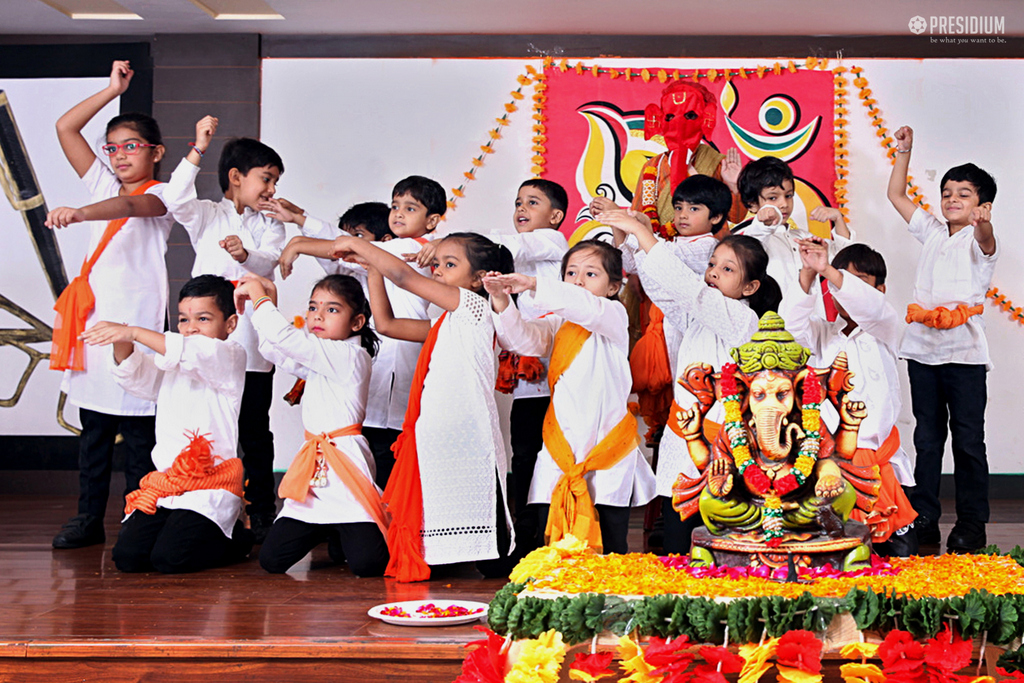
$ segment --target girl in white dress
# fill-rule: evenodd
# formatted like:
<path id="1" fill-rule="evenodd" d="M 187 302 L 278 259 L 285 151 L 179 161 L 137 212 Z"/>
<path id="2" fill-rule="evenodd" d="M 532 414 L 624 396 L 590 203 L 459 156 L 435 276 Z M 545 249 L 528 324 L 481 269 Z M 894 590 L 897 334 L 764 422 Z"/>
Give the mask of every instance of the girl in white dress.
<path id="1" fill-rule="evenodd" d="M 298 330 L 276 307 L 276 289 L 271 281 L 252 274 L 243 280 L 235 293 L 236 304 L 243 310 L 246 298 L 253 301 L 252 323 L 258 335 L 260 355 L 286 371 L 306 380 L 301 402 L 303 423 L 307 440 L 287 471 L 279 490 L 284 505 L 261 547 L 260 564 L 269 573 L 284 573 L 324 540 L 335 563 L 347 562 L 352 573 L 362 577 L 382 575 L 388 559 L 385 537 L 387 520 L 374 479 L 375 467 L 366 438 L 361 434 L 369 388 L 371 360 L 379 341 L 368 325 L 370 310 L 359 281 L 348 275 L 328 275 L 314 285 L 307 308 L 305 330 Z"/>
<path id="2" fill-rule="evenodd" d="M 430 578 L 430 566 L 473 561 L 485 576 L 508 575 L 507 557 L 512 545 L 510 517 L 506 503 L 505 478 L 508 467 L 494 396 L 495 366 L 494 331 L 481 278 L 489 271 L 511 272 L 513 260 L 509 250 L 476 233 L 454 233 L 439 241 L 433 259 L 433 277 L 422 276 L 403 261 L 363 239 L 346 236 L 335 239 L 335 256 L 366 264 L 375 331 L 394 338 L 424 343 L 416 369 L 402 433 L 395 445 L 396 463 L 383 497 L 392 518 L 387 537 L 391 558 L 385 575 L 407 582 Z M 383 283 L 385 277 L 397 286 L 430 302 L 445 311 L 437 321 L 395 318 Z"/>
<path id="3" fill-rule="evenodd" d="M 122 433 L 126 448 L 126 495 L 137 488 L 142 477 L 155 468 L 150 455 L 155 444 L 155 402 L 128 395 L 114 380 L 107 367 L 105 349 L 82 344 L 77 335 L 103 319 L 154 330 L 166 328 L 168 284 L 165 262 L 166 242 L 174 224 L 162 201 L 162 185 L 153 180 L 164 150 L 158 125 L 148 114 L 124 113 L 108 122 L 102 153 L 109 158 L 110 166 L 101 162 L 81 131 L 101 109 L 126 91 L 134 74 L 127 61 L 114 61 L 109 86 L 70 109 L 56 123 L 58 139 L 68 161 L 87 186 L 95 203 L 81 208 L 59 207 L 48 214 L 47 225 L 57 229 L 88 220 L 91 234 L 87 259 L 79 274 L 58 299 L 51 368 L 64 371 L 63 388 L 69 403 L 78 407 L 82 429 L 79 448 L 80 488 L 78 512 L 53 539 L 54 548 L 77 548 L 104 542 L 103 519 L 109 492 L 115 436 Z M 93 307 L 80 305 L 94 297 Z"/>
<path id="4" fill-rule="evenodd" d="M 682 333 L 676 363 L 677 380 L 691 363 L 706 363 L 716 370 L 731 360 L 730 349 L 747 342 L 758 328 L 759 317 L 769 310 L 776 310 L 782 298 L 779 286 L 767 273 L 768 255 L 758 239 L 743 235 L 731 235 L 724 238 L 713 251 L 703 276 L 696 274 L 656 238 L 646 223 L 636 218 L 630 210 L 601 213 L 598 220 L 636 236 L 640 249 L 636 254 L 637 267 L 644 289 L 665 315 L 665 320 Z M 684 520 L 673 506 L 672 489 L 680 473 L 691 479 L 699 476 L 696 465 L 691 460 L 681 425 L 683 418 L 694 410 L 697 399 L 676 380 L 673 403 L 666 430 L 660 443 L 656 493 L 661 497 L 665 524 L 664 553 L 688 553 L 692 531 L 700 522 L 700 516 L 694 513 Z M 716 402 L 705 417 L 705 423 L 722 424 L 724 413 L 721 404 Z"/>
<path id="5" fill-rule="evenodd" d="M 561 266 L 562 280 L 522 275 L 487 275 L 485 285 L 492 298 L 496 331 L 503 348 L 525 355 L 551 356 L 549 375 L 552 397 L 543 432 L 544 445 L 536 463 L 528 501 L 538 505 L 538 514 L 547 542 L 553 542 L 570 533 L 604 552 L 628 553 L 627 537 L 630 508 L 647 504 L 654 496 L 654 473 L 638 448 L 637 419 L 626 409 L 632 381 L 628 360 L 628 316 L 617 296 L 622 280 L 621 253 L 609 244 L 590 240 L 578 243 L 566 253 Z M 508 295 L 532 290 L 534 307 L 551 312 L 538 320 L 524 321 Z"/>

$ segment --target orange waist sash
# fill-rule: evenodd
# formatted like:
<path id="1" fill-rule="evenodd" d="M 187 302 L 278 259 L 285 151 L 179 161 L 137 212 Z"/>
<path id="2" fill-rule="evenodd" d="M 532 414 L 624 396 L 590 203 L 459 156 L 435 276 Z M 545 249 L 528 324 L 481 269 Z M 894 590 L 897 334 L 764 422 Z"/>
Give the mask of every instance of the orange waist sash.
<path id="1" fill-rule="evenodd" d="M 141 480 L 139 489 L 128 494 L 126 500 L 125 515 L 137 509 L 146 514 L 155 514 L 158 499 L 198 490 L 222 489 L 243 498 L 243 462 L 237 457 L 223 459 L 217 464 L 211 450 L 211 442 L 201 435 L 192 434 L 188 445 L 181 451 L 167 471 L 149 473 Z"/>
<path id="2" fill-rule="evenodd" d="M 969 307 L 964 304 L 959 304 L 952 310 L 940 306 L 930 310 L 913 303 L 908 306 L 906 318 L 907 323 L 917 322 L 935 329 L 950 329 L 964 324 L 971 316 L 983 314 L 984 304 L 979 304 Z"/>
<path id="3" fill-rule="evenodd" d="M 278 491 L 280 497 L 291 499 L 297 502 L 304 502 L 309 494 L 310 482 L 315 472 L 317 455 L 322 455 L 331 469 L 338 475 L 342 482 L 386 536 L 388 525 L 388 516 L 382 504 L 380 495 L 373 483 L 347 456 L 334 445 L 332 439 L 344 436 L 355 436 L 361 434 L 362 425 L 356 424 L 327 433 L 315 434 L 305 432 L 306 442 L 297 455 L 283 478 Z"/>

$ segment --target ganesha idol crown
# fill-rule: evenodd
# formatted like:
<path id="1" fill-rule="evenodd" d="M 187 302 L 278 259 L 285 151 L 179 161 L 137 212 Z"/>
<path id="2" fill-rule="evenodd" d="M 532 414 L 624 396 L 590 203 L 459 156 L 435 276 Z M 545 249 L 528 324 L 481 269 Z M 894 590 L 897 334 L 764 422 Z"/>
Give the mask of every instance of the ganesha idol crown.
<path id="1" fill-rule="evenodd" d="M 797 371 L 805 365 L 810 355 L 807 349 L 795 341 L 793 335 L 786 330 L 784 321 L 775 311 L 768 311 L 759 321 L 758 330 L 747 343 L 733 349 L 729 352 L 741 372 L 748 375 L 764 370 L 774 370 Z"/>

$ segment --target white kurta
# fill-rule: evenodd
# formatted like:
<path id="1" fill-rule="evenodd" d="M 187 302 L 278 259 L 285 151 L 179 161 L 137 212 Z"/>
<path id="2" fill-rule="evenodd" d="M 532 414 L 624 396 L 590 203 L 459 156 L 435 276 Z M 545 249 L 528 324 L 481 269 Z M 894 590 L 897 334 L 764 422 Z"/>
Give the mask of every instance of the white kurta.
<path id="1" fill-rule="evenodd" d="M 970 225 L 950 236 L 947 224 L 918 207 L 908 225 L 911 235 L 924 245 L 918 261 L 913 300 L 927 310 L 941 306 L 953 310 L 959 304 L 970 306 L 985 303 L 985 295 L 991 281 L 999 251 L 986 256 L 978 245 Z M 899 356 L 928 365 L 952 363 L 992 366 L 989 355 L 983 315 L 973 315 L 962 325 L 949 329 L 934 329 L 919 323 L 909 323 L 899 348 Z"/>
<path id="2" fill-rule="evenodd" d="M 95 297 L 95 307 L 87 318 L 86 329 L 103 320 L 124 323 L 160 332 L 164 331 L 167 312 L 168 285 L 165 257 L 167 240 L 174 223 L 168 212 L 163 216 L 151 218 L 129 218 L 110 242 L 92 269 L 89 282 Z M 72 405 L 106 414 L 138 416 L 155 414 L 155 403 L 126 393 L 114 380 L 107 369 L 109 349 L 85 345 L 85 371 L 65 371 L 62 386 Z M 118 196 L 122 184 L 108 167 L 97 158 L 82 179 L 89 190 L 93 203 Z M 106 221 L 92 221 L 88 225 L 90 231 L 89 256 L 94 252 L 107 226 Z M 162 184 L 149 188 L 145 193 L 161 197 L 166 186 Z M 81 264 L 68 264 L 75 270 L 68 275 L 77 275 Z"/>
<path id="3" fill-rule="evenodd" d="M 534 300 L 537 307 L 554 313 L 534 321 L 525 321 L 513 305 L 494 317 L 496 330 L 503 347 L 525 355 L 550 355 L 555 335 L 564 322 L 571 321 L 592 332 L 556 385 L 551 404 L 566 439 L 578 462 L 582 462 L 590 452 L 625 416 L 632 382 L 628 358 L 628 315 L 620 302 L 595 296 L 582 288 L 551 279 L 538 278 Z M 622 507 L 644 505 L 654 497 L 654 474 L 638 448 L 609 469 L 590 472 L 584 476 L 594 504 Z M 549 503 L 554 489 L 562 473 L 545 445 L 538 455 L 528 499 L 528 503 Z"/>
<path id="4" fill-rule="evenodd" d="M 528 276 L 561 279 L 561 261 L 568 249 L 566 237 L 558 230 L 545 228 L 524 233 L 487 235 L 491 240 L 508 248 L 513 255 L 515 271 Z M 546 375 L 535 382 L 519 381 L 513 390 L 512 395 L 514 399 L 550 396 Z M 527 291 L 519 295 L 516 304 L 525 320 L 537 319 L 548 312 L 535 307 L 533 292 Z M 549 362 L 547 357 L 538 358 L 547 370 Z"/>
<path id="5" fill-rule="evenodd" d="M 664 244 L 658 244 L 645 257 L 640 252 L 639 269 L 642 282 L 651 299 L 664 312 L 666 321 L 680 332 L 681 341 L 677 349 L 675 379 L 679 378 L 690 363 L 707 363 L 718 373 L 724 363 L 732 362 L 729 350 L 749 341 L 758 328 L 758 317 L 745 301 L 728 298 L 715 288 L 708 287 L 703 278 L 690 270 Z M 685 440 L 667 427 L 660 442 L 657 475 L 657 495 L 672 497 L 672 487 L 679 473 L 695 479 L 699 474 L 690 456 Z M 683 409 L 691 409 L 698 399 L 677 382 L 673 381 L 674 401 Z M 714 404 L 705 418 L 720 424 L 724 421 L 724 410 L 719 402 Z"/>
<path id="6" fill-rule="evenodd" d="M 711 256 L 720 242 L 712 233 L 689 237 L 677 237 L 673 240 L 669 241 L 657 237 L 658 241 L 689 269 L 703 278 Z M 672 324 L 663 324 L 663 330 L 670 371 L 673 376 L 677 376 L 677 357 L 682 341 L 682 328 Z M 638 274 L 639 262 L 645 258 L 645 253 L 640 248 L 635 235 L 629 235 L 620 247 L 623 255 L 623 267 L 626 273 Z M 641 282 L 646 286 L 641 276 Z"/>
<path id="7" fill-rule="evenodd" d="M 238 418 L 245 377 L 245 352 L 237 343 L 198 335 L 186 336 L 168 332 L 165 336 L 165 355 L 139 353 L 140 346 L 119 365 L 114 365 L 110 354 L 111 373 L 124 390 L 148 400 L 155 400 L 159 408 L 156 415 L 156 444 L 151 454 L 157 471 L 167 472 L 181 451 L 189 444 L 192 433 L 204 436 L 212 442 L 213 455 L 217 460 L 237 457 Z M 159 498 L 156 506 L 171 509 L 185 509 L 199 513 L 217 524 L 226 536 L 231 537 L 234 524 L 242 510 L 243 498 L 222 489 L 189 491 L 180 495 Z"/>
<path id="8" fill-rule="evenodd" d="M 286 232 L 283 223 L 247 207 L 239 215 L 232 200 L 223 199 L 219 202 L 197 199 L 195 181 L 200 169 L 185 159 L 176 168 L 167 184 L 164 195 L 165 202 L 174 219 L 183 225 L 187 232 L 196 255 L 192 270 L 193 277 L 203 274 L 219 275 L 234 282 L 251 273 L 273 280 L 275 268 L 286 241 Z M 237 327 L 230 337 L 245 349 L 247 356 L 246 371 L 269 372 L 273 366 L 259 354 L 257 337 L 251 323 L 252 303 L 247 301 L 245 314 L 240 316 Z M 247 261 L 239 263 L 219 245 L 220 241 L 231 235 L 237 235 L 248 253 Z"/>
<path id="9" fill-rule="evenodd" d="M 849 336 L 843 334 L 846 323 L 841 317 L 832 323 L 813 316 L 815 300 L 821 297 L 815 289 L 807 295 L 798 283 L 786 294 L 780 313 L 786 322 L 786 328 L 798 342 L 811 351 L 810 366 L 827 369 L 841 352 L 846 351 L 854 389 L 849 394 L 850 400 L 865 402 L 868 414 L 858 430 L 858 447 L 877 450 L 889 435 L 896 423 L 902 408 L 896 353 L 904 325 L 898 313 L 881 292 L 844 270 L 842 290 L 829 285 L 835 300 L 858 325 Z M 898 482 L 905 486 L 914 486 L 913 465 L 901 445 L 890 461 Z M 839 416 L 829 401 L 822 406 L 822 417 L 833 432 L 838 425 Z"/>
<path id="10" fill-rule="evenodd" d="M 306 431 L 316 435 L 363 422 L 369 385 L 371 359 L 369 353 L 361 347 L 358 334 L 344 340 L 321 339 L 295 328 L 272 303 L 267 302 L 254 312 L 252 320 L 260 339 L 260 350 L 263 356 L 288 373 L 306 380 L 301 405 L 303 426 Z M 313 524 L 375 522 L 333 469 L 328 466 L 326 487 L 311 488 L 304 502 L 284 499 L 281 516 Z M 334 437 L 331 441 L 371 483 L 375 477 L 375 464 L 364 435 Z"/>
<path id="11" fill-rule="evenodd" d="M 380 345 L 373 361 L 364 426 L 401 430 L 416 364 L 422 344 L 415 342 L 393 339 L 380 334 Z M 429 302 L 395 285 L 385 278 L 385 287 L 395 317 L 422 320 L 428 320 Z M 354 276 L 365 286 L 367 278 L 365 269 L 360 265 L 338 260 L 316 259 L 328 274 L 344 274 Z M 383 242 L 374 242 L 375 246 L 399 258 L 406 254 L 419 252 L 423 244 L 414 238 L 398 238 Z M 308 218 L 302 232 L 304 236 L 320 239 L 333 239 L 339 232 L 320 219 Z M 431 276 L 430 268 L 420 268 L 414 263 L 408 264 L 421 275 Z"/>
<path id="12" fill-rule="evenodd" d="M 790 291 L 794 282 L 799 283 L 799 273 L 803 266 L 799 253 L 799 245 L 796 241 L 813 237 L 812 233 L 803 228 L 791 227 L 792 223 L 770 226 L 766 226 L 755 218 L 747 225 L 736 232 L 758 239 L 762 244 L 769 258 L 767 272 L 778 284 L 783 295 Z M 840 250 L 853 243 L 853 233 L 848 239 L 834 233 L 827 242 L 828 256 L 830 262 Z M 825 320 L 825 309 L 823 301 L 819 296 L 816 311 L 817 316 Z M 815 286 L 821 288 L 819 282 Z"/>
<path id="13" fill-rule="evenodd" d="M 495 372 L 494 333 L 487 299 L 461 288 L 459 307 L 447 314 L 441 324 L 429 363 L 421 396 L 421 412 L 415 426 L 415 433 L 424 505 L 422 530 L 425 561 L 430 565 L 498 558 L 496 523 L 512 527 L 506 502 L 503 519 L 497 520 L 497 493 L 499 485 L 505 502 L 505 476 L 508 466 L 494 395 Z"/>

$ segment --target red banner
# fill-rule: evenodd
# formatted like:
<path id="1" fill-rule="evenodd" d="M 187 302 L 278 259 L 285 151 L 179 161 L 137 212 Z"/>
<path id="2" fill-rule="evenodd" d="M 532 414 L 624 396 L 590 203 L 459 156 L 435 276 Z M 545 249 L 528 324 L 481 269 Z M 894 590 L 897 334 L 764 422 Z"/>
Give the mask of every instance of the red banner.
<path id="1" fill-rule="evenodd" d="M 605 195 L 621 206 L 629 206 L 644 161 L 666 149 L 660 136 L 644 141 L 644 106 L 659 102 L 665 83 L 655 76 L 659 69 L 646 70 L 651 77 L 646 82 L 635 68 L 629 81 L 620 69 L 615 79 L 603 67 L 595 77 L 592 69 L 563 71 L 555 66 L 546 69 L 547 81 L 545 178 L 561 183 L 569 193 L 569 208 L 562 229 L 568 237 L 578 239 L 597 227 L 586 208 L 593 196 Z M 790 163 L 797 181 L 793 220 L 807 227 L 807 214 L 819 205 L 834 206 L 833 75 L 830 71 L 784 70 L 779 74 L 763 70 L 760 78 L 756 69 L 747 69 L 747 79 L 734 74 L 727 82 L 720 71 L 713 82 L 706 77 L 709 69 L 702 69 L 700 82 L 717 97 L 717 121 L 710 144 L 723 153 L 732 146 L 739 149 L 743 163 L 764 156 L 776 156 Z M 680 77 L 690 78 L 692 72 L 680 72 Z M 675 70 L 666 70 L 670 80 Z"/>

